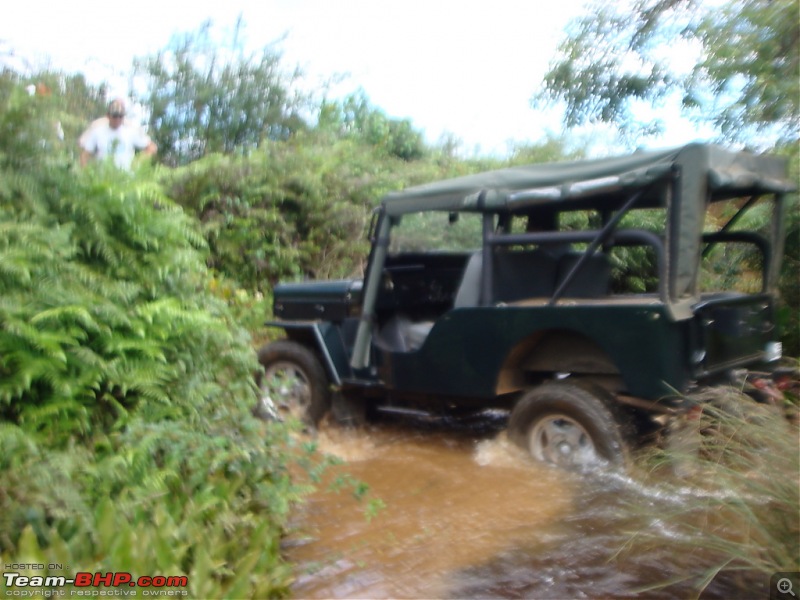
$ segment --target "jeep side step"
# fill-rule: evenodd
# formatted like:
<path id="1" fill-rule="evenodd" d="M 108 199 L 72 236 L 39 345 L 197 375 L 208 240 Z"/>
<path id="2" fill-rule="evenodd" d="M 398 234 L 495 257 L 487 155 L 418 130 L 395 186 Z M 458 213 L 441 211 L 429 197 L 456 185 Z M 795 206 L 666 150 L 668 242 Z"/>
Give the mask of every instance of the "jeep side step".
<path id="1" fill-rule="evenodd" d="M 393 406 L 379 406 L 374 407 L 378 412 L 418 418 L 433 419 L 438 418 L 437 415 L 427 411 L 415 409 Z"/>

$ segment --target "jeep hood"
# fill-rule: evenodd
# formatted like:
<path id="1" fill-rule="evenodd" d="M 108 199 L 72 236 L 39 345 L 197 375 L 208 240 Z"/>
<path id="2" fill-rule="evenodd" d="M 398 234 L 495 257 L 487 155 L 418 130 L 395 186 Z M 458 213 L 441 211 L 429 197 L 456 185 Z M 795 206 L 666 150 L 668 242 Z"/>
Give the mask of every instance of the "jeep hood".
<path id="1" fill-rule="evenodd" d="M 276 317 L 284 319 L 315 320 L 320 319 L 339 319 L 349 315 L 352 307 L 360 303 L 362 284 L 362 280 L 333 280 L 331 281 L 317 281 L 286 283 L 276 285 L 273 292 L 274 296 L 273 312 Z"/>

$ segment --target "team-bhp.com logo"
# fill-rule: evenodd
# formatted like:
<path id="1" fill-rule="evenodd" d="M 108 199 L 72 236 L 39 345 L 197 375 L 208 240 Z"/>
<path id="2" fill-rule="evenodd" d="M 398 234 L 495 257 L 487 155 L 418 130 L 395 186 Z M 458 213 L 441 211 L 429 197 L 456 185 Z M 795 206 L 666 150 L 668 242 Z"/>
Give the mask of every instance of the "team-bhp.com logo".
<path id="1" fill-rule="evenodd" d="M 144 576 L 134 577 L 130 572 L 77 572 L 74 577 L 56 576 L 29 576 L 16 572 L 3 572 L 6 597 L 26 598 L 72 596 L 115 596 L 120 597 L 129 596 L 172 596 L 187 596 L 188 577 L 184 576 Z M 68 585 L 73 587 L 69 590 L 65 589 Z"/>

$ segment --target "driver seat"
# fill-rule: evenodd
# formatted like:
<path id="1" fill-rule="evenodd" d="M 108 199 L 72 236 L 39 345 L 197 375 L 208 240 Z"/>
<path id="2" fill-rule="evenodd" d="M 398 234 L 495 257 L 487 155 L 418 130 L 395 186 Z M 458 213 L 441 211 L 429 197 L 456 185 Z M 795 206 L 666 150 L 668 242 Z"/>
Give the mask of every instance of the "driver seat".
<path id="1" fill-rule="evenodd" d="M 418 350 L 423 344 L 436 321 L 422 321 L 414 322 L 404 315 L 398 314 L 390 318 L 381 329 L 376 339 L 376 344 L 383 349 L 396 352 L 412 352 Z M 469 257 L 454 299 L 453 308 L 467 308 L 479 306 L 482 271 L 482 251 L 474 253 Z"/>

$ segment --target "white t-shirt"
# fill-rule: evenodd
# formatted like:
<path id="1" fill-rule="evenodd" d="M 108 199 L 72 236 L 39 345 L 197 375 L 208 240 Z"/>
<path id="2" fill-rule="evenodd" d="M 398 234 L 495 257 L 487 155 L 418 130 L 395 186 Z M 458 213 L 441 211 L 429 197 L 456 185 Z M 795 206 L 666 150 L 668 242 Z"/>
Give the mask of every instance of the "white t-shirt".
<path id="1" fill-rule="evenodd" d="M 82 134 L 79 140 L 80 147 L 102 160 L 111 156 L 116 166 L 122 169 L 129 169 L 136 150 L 142 150 L 148 147 L 152 141 L 141 127 L 130 125 L 124 121 L 117 129 L 110 128 L 108 117 L 102 117 L 92 122 L 88 129 Z"/>

